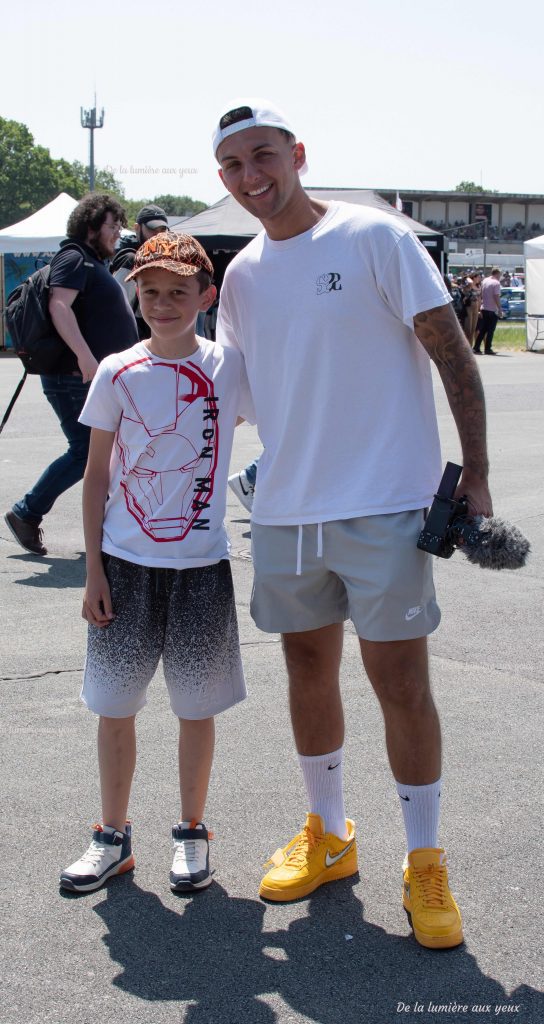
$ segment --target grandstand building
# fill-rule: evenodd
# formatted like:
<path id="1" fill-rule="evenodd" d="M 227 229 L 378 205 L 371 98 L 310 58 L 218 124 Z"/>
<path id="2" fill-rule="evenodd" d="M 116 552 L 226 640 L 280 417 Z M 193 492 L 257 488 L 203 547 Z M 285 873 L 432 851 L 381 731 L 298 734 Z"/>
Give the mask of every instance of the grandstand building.
<path id="1" fill-rule="evenodd" d="M 522 255 L 524 240 L 544 234 L 544 195 L 500 193 L 496 192 L 468 193 L 452 191 L 395 190 L 376 188 L 375 191 L 394 206 L 398 204 L 397 196 L 401 200 L 403 212 L 417 221 L 446 234 L 450 242 L 450 252 L 462 253 L 482 246 L 485 237 L 487 254 Z"/>

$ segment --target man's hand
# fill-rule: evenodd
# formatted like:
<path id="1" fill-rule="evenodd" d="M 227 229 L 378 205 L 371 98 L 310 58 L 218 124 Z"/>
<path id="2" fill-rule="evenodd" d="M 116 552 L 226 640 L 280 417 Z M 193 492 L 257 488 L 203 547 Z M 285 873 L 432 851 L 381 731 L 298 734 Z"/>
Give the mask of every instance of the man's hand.
<path id="1" fill-rule="evenodd" d="M 107 627 L 115 618 L 112 608 L 111 595 L 108 580 L 103 570 L 97 570 L 87 574 L 86 586 L 83 599 L 82 616 L 89 623 L 100 628 Z"/>
<path id="2" fill-rule="evenodd" d="M 79 354 L 77 358 L 78 360 L 78 365 L 82 375 L 83 383 L 90 382 L 96 374 L 98 367 L 98 363 L 88 348 L 87 351 Z"/>
<path id="3" fill-rule="evenodd" d="M 454 496 L 458 501 L 462 496 L 467 498 L 469 515 L 474 516 L 480 515 L 486 517 L 491 517 L 493 513 L 492 501 L 486 481 L 471 473 L 470 470 L 463 470 L 459 483 Z"/>

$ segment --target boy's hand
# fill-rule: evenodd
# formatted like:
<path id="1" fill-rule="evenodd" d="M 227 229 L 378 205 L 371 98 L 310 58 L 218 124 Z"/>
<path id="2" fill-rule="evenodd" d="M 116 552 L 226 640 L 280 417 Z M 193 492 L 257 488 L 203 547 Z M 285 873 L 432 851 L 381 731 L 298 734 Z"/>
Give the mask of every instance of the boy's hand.
<path id="1" fill-rule="evenodd" d="M 115 617 L 112 610 L 111 596 L 108 581 L 104 572 L 99 572 L 87 576 L 87 580 L 83 598 L 82 617 L 89 623 L 100 628 L 107 627 Z"/>

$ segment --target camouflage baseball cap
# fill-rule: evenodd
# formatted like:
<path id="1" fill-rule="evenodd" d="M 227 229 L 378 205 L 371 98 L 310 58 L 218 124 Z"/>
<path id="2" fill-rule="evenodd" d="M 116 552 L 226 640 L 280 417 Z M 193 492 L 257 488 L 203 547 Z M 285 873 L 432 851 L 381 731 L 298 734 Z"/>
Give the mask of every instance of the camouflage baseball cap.
<path id="1" fill-rule="evenodd" d="M 182 276 L 192 276 L 203 270 L 213 276 L 213 265 L 202 246 L 191 235 L 166 231 L 149 238 L 136 252 L 133 270 L 127 275 L 126 280 L 130 280 L 147 269 L 155 267 L 167 270 Z"/>

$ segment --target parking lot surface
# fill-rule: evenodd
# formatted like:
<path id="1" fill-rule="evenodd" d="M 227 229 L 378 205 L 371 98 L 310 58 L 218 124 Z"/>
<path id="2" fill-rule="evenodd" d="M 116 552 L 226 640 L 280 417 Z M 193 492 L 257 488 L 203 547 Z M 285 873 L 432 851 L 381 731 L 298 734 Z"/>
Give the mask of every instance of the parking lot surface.
<path id="1" fill-rule="evenodd" d="M 85 648 L 85 627 L 80 615 L 84 569 L 79 486 L 63 496 L 44 524 L 49 555 L 41 559 L 19 549 L 4 523 L 0 524 L 0 565 L 2 732 L 3 1020 L 8 1024 L 94 1024 L 99 1020 L 152 1024 L 310 1024 L 390 1024 L 397 1021 L 485 1022 L 506 1019 L 532 1024 L 544 1021 L 542 986 L 542 686 L 544 681 L 543 572 L 544 357 L 523 353 L 479 360 L 488 402 L 491 481 L 496 513 L 518 525 L 534 548 L 524 570 L 495 573 L 471 566 L 460 553 L 434 563 L 443 622 L 430 640 L 432 678 L 444 732 L 444 781 L 441 837 L 450 858 L 452 888 L 464 913 L 465 945 L 450 951 L 428 951 L 414 943 L 401 904 L 402 818 L 385 754 L 381 717 L 359 661 L 357 638 L 347 626 L 342 678 L 347 728 L 345 778 L 348 814 L 357 821 L 360 875 L 322 888 L 309 899 L 290 905 L 266 905 L 257 896 L 263 861 L 301 827 L 306 807 L 288 719 L 280 637 L 258 632 L 248 612 L 252 575 L 249 518 L 231 493 L 227 502 L 243 655 L 250 697 L 218 721 L 218 738 L 207 819 L 216 836 L 211 848 L 216 879 L 208 890 L 188 899 L 169 892 L 170 828 L 177 816 L 176 729 L 159 672 L 138 723 L 139 757 L 131 802 L 136 871 L 83 898 L 59 892 L 58 873 L 88 846 L 90 824 L 100 816 L 95 763 L 96 722 L 78 700 Z M 3 513 L 62 448 L 60 432 L 35 379 L 28 381 L 0 441 Z M 436 392 L 444 460 L 460 461 L 455 427 L 438 380 Z M 244 465 L 260 448 L 255 430 L 244 425 L 237 431 L 232 470 Z M 0 361 L 0 407 L 4 409 L 20 373 L 17 360 L 3 357 Z"/>

